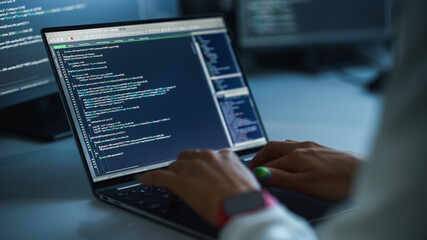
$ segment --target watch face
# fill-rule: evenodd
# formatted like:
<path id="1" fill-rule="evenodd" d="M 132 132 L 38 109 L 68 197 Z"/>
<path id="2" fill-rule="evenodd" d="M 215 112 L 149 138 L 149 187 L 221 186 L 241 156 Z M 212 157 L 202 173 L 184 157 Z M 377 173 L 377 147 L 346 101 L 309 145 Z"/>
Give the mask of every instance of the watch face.
<path id="1" fill-rule="evenodd" d="M 225 213 L 229 216 L 231 216 L 237 214 L 254 210 L 265 206 L 265 202 L 261 192 L 257 191 L 254 191 L 226 199 L 224 202 L 224 207 Z"/>

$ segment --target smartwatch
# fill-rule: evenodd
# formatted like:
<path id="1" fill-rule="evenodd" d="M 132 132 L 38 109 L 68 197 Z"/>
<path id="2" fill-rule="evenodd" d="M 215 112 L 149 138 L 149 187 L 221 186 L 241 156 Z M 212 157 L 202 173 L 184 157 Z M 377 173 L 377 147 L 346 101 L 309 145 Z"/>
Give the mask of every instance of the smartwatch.
<path id="1" fill-rule="evenodd" d="M 222 227 L 230 220 L 235 216 L 240 214 L 252 212 L 268 207 L 272 206 L 277 204 L 277 200 L 266 190 L 260 191 L 253 191 L 245 193 L 235 196 L 227 198 L 223 201 L 219 208 L 217 220 L 219 226 Z"/>

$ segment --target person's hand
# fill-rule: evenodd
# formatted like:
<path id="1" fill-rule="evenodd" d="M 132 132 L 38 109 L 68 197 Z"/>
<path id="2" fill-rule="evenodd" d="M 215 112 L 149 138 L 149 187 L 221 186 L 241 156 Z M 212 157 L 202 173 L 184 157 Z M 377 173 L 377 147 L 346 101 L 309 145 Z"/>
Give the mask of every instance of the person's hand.
<path id="1" fill-rule="evenodd" d="M 257 171 L 257 167 L 264 167 L 269 170 L 271 175 L 262 183 L 265 185 L 293 190 L 318 199 L 330 201 L 339 201 L 347 199 L 349 197 L 354 177 L 358 169 L 361 165 L 363 161 L 352 154 L 328 148 L 313 142 L 297 142 L 289 140 L 282 142 L 269 142 L 253 159 L 250 165 L 251 169 Z"/>
<path id="2" fill-rule="evenodd" d="M 237 156 L 231 151 L 227 149 L 218 152 L 206 151 L 184 151 L 179 155 L 177 160 L 168 166 L 168 170 L 157 170 L 145 173 L 140 178 L 141 183 L 149 185 L 159 185 L 167 188 L 175 194 L 182 198 L 187 204 L 203 217 L 216 226 L 217 224 L 217 214 L 219 207 L 223 200 L 229 197 L 260 189 L 259 183 L 250 171 L 242 164 Z"/>

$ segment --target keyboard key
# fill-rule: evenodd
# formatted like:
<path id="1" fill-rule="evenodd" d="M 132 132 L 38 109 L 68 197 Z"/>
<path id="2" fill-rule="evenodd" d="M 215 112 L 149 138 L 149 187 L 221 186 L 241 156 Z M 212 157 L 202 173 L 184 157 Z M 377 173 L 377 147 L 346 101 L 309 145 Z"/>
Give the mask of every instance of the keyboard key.
<path id="1" fill-rule="evenodd" d="M 159 212 L 160 214 L 165 215 L 169 214 L 171 212 L 167 209 L 169 208 L 163 208 L 165 209 L 161 209 Z"/>
<path id="2" fill-rule="evenodd" d="M 167 200 L 165 199 L 169 199 L 169 195 L 168 194 L 165 194 L 161 195 L 161 198 Z"/>
<path id="3" fill-rule="evenodd" d="M 160 203 L 154 203 L 156 204 L 152 204 L 148 206 L 148 209 L 152 209 L 151 210 L 164 206 Z"/>

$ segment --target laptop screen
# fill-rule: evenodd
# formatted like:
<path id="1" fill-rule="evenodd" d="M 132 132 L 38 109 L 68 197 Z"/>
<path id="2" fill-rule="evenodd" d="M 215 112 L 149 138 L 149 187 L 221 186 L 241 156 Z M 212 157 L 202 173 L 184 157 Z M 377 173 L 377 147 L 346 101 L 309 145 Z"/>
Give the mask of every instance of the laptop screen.
<path id="1" fill-rule="evenodd" d="M 59 77 L 60 87 L 65 97 L 74 126 L 93 180 L 95 182 L 166 166 L 176 159 L 177 155 L 184 149 L 206 149 L 217 150 L 228 148 L 237 151 L 263 146 L 267 141 L 258 118 L 253 101 L 234 53 L 225 23 L 222 17 L 204 18 L 156 22 L 95 27 L 84 27 L 77 29 L 45 32 L 45 37 Z"/>

